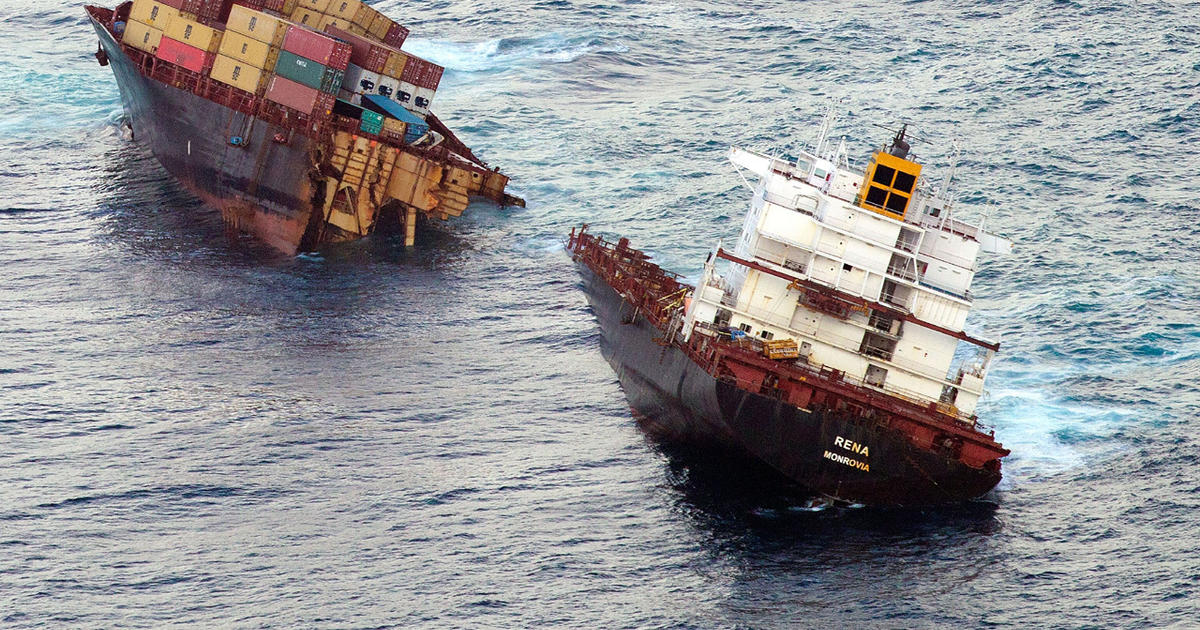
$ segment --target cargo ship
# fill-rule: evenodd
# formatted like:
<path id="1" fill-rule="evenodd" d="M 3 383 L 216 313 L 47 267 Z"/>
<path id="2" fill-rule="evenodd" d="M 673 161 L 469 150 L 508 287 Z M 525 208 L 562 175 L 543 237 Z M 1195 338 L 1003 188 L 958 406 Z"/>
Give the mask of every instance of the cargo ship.
<path id="1" fill-rule="evenodd" d="M 860 169 L 850 166 L 843 144 L 829 141 L 830 115 L 815 146 L 794 160 L 734 148 L 729 157 L 738 170 L 757 177 L 751 204 L 733 252 L 718 244 L 710 253 L 695 287 L 657 265 L 623 238 L 614 243 L 590 233 L 587 226 L 572 231 L 566 245 L 583 279 L 582 288 L 600 326 L 600 350 L 615 371 L 639 423 L 650 433 L 669 442 L 706 446 L 769 466 L 826 504 L 920 508 L 969 501 L 989 493 L 1001 479 L 1001 459 L 1009 453 L 975 415 L 987 369 L 1000 344 L 963 331 L 973 299 L 970 289 L 980 252 L 1009 253 L 1012 243 L 954 215 L 950 173 L 939 186 L 926 181 L 903 128 Z"/>
<path id="2" fill-rule="evenodd" d="M 248 234 L 289 255 L 328 243 L 353 240 L 383 228 L 401 233 L 406 246 L 415 244 L 417 221 L 444 220 L 461 215 L 474 195 L 502 204 L 524 206 L 524 201 L 505 192 L 509 178 L 477 157 L 430 109 L 444 68 L 400 49 L 410 30 L 359 0 L 133 0 L 113 8 L 85 7 L 99 40 L 98 62 L 113 67 L 128 125 L 135 140 L 145 142 L 166 171 L 209 206 L 219 210 L 228 227 Z"/>

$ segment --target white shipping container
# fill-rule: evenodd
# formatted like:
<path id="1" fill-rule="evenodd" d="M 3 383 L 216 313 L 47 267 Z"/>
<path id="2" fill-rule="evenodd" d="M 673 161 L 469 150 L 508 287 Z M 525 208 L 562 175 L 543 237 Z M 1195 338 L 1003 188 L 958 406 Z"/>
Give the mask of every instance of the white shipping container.
<path id="1" fill-rule="evenodd" d="M 436 90 L 426 88 L 416 87 L 414 93 L 414 109 L 426 113 L 430 110 L 432 101 Z"/>
<path id="2" fill-rule="evenodd" d="M 379 82 L 375 93 L 393 100 L 399 100 L 398 97 L 401 90 L 401 82 L 397 79 L 390 77 L 379 75 Z"/>
<path id="3" fill-rule="evenodd" d="M 349 64 L 343 78 L 342 88 L 359 95 L 366 94 L 377 94 L 382 77 L 378 73 L 370 72 L 359 66 L 353 64 Z"/>

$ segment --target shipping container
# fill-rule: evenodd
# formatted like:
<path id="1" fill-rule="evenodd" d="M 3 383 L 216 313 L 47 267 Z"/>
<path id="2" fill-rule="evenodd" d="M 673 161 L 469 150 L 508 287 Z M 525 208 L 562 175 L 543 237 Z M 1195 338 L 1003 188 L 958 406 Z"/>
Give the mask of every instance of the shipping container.
<path id="1" fill-rule="evenodd" d="M 372 34 L 381 39 L 383 43 L 394 48 L 400 48 L 409 34 L 409 29 L 397 23 L 388 20 L 388 29 L 382 35 L 375 35 L 375 30 L 372 30 Z"/>
<path id="2" fill-rule="evenodd" d="M 262 12 L 239 6 L 235 6 L 231 11 L 227 25 L 227 31 L 236 32 L 256 40 L 272 46 L 281 46 L 286 29 L 286 21 Z"/>
<path id="3" fill-rule="evenodd" d="M 363 110 L 361 116 L 360 130 L 369 133 L 377 135 L 383 130 L 384 117 L 382 114 L 368 110 Z"/>
<path id="4" fill-rule="evenodd" d="M 353 22 L 360 9 L 365 5 L 359 0 L 332 0 L 325 12 L 327 15 L 331 15 L 348 22 Z"/>
<path id="5" fill-rule="evenodd" d="M 235 6 L 238 5 L 246 7 L 260 12 L 264 7 L 265 0 L 235 0 Z"/>
<path id="6" fill-rule="evenodd" d="M 354 23 L 352 23 L 345 29 L 349 32 L 362 37 L 369 37 L 367 30 Z"/>
<path id="7" fill-rule="evenodd" d="M 335 93 L 343 85 L 344 71 L 334 68 L 327 67 L 288 51 L 281 51 L 274 70 L 276 74 L 297 82 L 324 92 Z"/>
<path id="8" fill-rule="evenodd" d="M 360 2 L 358 8 L 353 17 L 348 19 L 351 23 L 361 28 L 364 33 L 366 33 L 375 19 L 379 12 L 375 10 L 364 2 Z"/>
<path id="9" fill-rule="evenodd" d="M 344 70 L 349 62 L 352 49 L 350 44 L 338 41 L 324 34 L 312 31 L 296 25 L 288 25 L 282 49 L 316 62 L 320 64 Z"/>
<path id="10" fill-rule="evenodd" d="M 408 61 L 400 78 L 404 81 L 420 87 L 436 90 L 439 84 L 444 70 L 441 66 L 415 56 L 409 56 Z"/>
<path id="11" fill-rule="evenodd" d="M 160 43 L 163 33 L 161 30 L 140 22 L 131 21 L 126 24 L 125 31 L 123 35 L 123 42 L 128 45 L 151 54 L 155 53 Z"/>
<path id="12" fill-rule="evenodd" d="M 421 112 L 428 113 L 431 107 L 432 101 L 436 92 L 428 88 L 415 87 L 413 94 L 413 109 Z"/>
<path id="13" fill-rule="evenodd" d="M 147 0 L 135 0 L 130 11 L 129 20 L 139 22 L 159 30 L 164 30 L 171 19 L 179 14 L 179 10 L 164 3 Z"/>
<path id="14" fill-rule="evenodd" d="M 184 0 L 180 11 L 196 15 L 196 21 L 212 26 L 224 23 L 227 19 L 232 6 L 232 0 Z"/>
<path id="15" fill-rule="evenodd" d="M 378 73 L 383 71 L 392 52 L 389 48 L 358 35 L 336 27 L 327 27 L 324 31 L 332 36 L 345 41 L 352 45 L 351 62 L 369 71 Z"/>
<path id="16" fill-rule="evenodd" d="M 261 69 L 266 67 L 268 57 L 272 48 L 266 43 L 251 38 L 241 33 L 230 30 L 223 35 L 219 53 L 220 54 Z"/>
<path id="17" fill-rule="evenodd" d="M 206 51 L 179 41 L 164 35 L 161 39 L 159 46 L 156 52 L 156 58 L 182 67 L 193 72 L 202 73 L 211 62 L 212 54 Z"/>
<path id="18" fill-rule="evenodd" d="M 307 26 L 311 28 L 316 28 L 320 21 L 324 16 L 320 13 L 304 8 L 297 8 L 291 15 L 291 20 L 296 23 Z"/>
<path id="19" fill-rule="evenodd" d="M 323 15 L 319 21 L 318 20 L 317 30 L 321 31 L 325 31 L 330 27 L 335 27 L 339 29 L 345 29 L 349 27 L 350 23 L 346 20 L 330 15 Z"/>
<path id="20" fill-rule="evenodd" d="M 164 31 L 165 36 L 193 47 L 209 52 L 216 52 L 219 48 L 222 32 L 194 21 L 184 19 L 182 15 L 178 18 L 172 19 Z"/>
<path id="21" fill-rule="evenodd" d="M 359 105 L 361 101 L 361 94 L 349 91 L 344 88 L 338 91 L 338 99 L 340 100 L 349 102 L 355 105 Z"/>
<path id="22" fill-rule="evenodd" d="M 406 142 L 410 143 L 425 135 L 429 130 L 428 124 L 417 115 L 407 110 L 395 102 L 377 95 L 364 95 L 361 100 L 362 105 L 365 109 L 377 112 L 406 123 L 407 127 L 405 136 Z"/>
<path id="23" fill-rule="evenodd" d="M 184 0 L 160 0 L 160 3 L 168 6 L 178 10 L 182 8 Z"/>
<path id="24" fill-rule="evenodd" d="M 252 65 L 224 55 L 217 55 L 214 61 L 210 76 L 215 80 L 250 93 L 257 93 L 262 82 L 263 74 L 261 69 Z"/>
<path id="25" fill-rule="evenodd" d="M 295 10 L 299 0 L 264 0 L 262 8 L 266 11 L 273 11 L 285 17 L 290 16 Z"/>
<path id="26" fill-rule="evenodd" d="M 381 78 L 381 75 L 366 70 L 354 64 L 349 64 L 343 79 L 342 87 L 351 92 L 358 94 L 372 94 L 377 93 L 377 89 Z"/>
<path id="27" fill-rule="evenodd" d="M 383 131 L 402 137 L 406 134 L 407 127 L 407 123 L 401 120 L 389 117 L 385 117 L 383 124 Z"/>
<path id="28" fill-rule="evenodd" d="M 399 79 L 403 76 L 404 69 L 406 68 L 409 56 L 405 53 L 392 48 L 381 74 Z"/>
<path id="29" fill-rule="evenodd" d="M 311 114 L 314 110 L 320 92 L 317 90 L 277 75 L 271 78 L 265 94 L 266 99 L 305 114 Z"/>
<path id="30" fill-rule="evenodd" d="M 378 13 L 374 18 L 368 28 L 369 34 L 373 37 L 379 39 L 389 46 L 399 48 L 399 46 L 388 40 L 388 34 L 392 32 L 396 27 L 397 23 L 382 13 Z"/>
<path id="31" fill-rule="evenodd" d="M 286 50 L 280 52 L 274 72 L 280 76 L 314 89 L 320 90 L 326 71 L 326 67 L 316 62 Z"/>
<path id="32" fill-rule="evenodd" d="M 400 81 L 395 78 L 381 75 L 374 93 L 392 100 L 397 100 L 400 90 Z"/>
<path id="33" fill-rule="evenodd" d="M 299 0 L 297 7 L 317 13 L 325 13 L 330 5 L 331 0 Z"/>

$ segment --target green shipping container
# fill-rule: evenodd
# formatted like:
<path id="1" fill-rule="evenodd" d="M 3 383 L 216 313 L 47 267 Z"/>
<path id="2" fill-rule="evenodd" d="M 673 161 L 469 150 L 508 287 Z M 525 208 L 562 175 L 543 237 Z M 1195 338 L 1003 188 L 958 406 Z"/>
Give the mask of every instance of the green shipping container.
<path id="1" fill-rule="evenodd" d="M 380 114 L 365 109 L 362 113 L 360 128 L 361 131 L 378 135 L 382 132 L 384 117 Z"/>
<path id="2" fill-rule="evenodd" d="M 300 56 L 283 49 L 279 54 L 275 69 L 277 75 L 323 92 L 322 84 L 326 74 L 326 67 L 312 60 Z"/>

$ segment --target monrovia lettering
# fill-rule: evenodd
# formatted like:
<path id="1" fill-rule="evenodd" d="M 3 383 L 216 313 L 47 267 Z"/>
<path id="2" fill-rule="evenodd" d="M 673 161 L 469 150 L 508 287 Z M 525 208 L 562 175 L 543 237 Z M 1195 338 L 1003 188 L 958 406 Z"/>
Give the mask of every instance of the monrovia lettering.
<path id="1" fill-rule="evenodd" d="M 858 469 L 866 472 L 870 472 L 869 464 L 855 459 L 826 450 L 824 453 L 823 457 L 832 461 Z"/>

